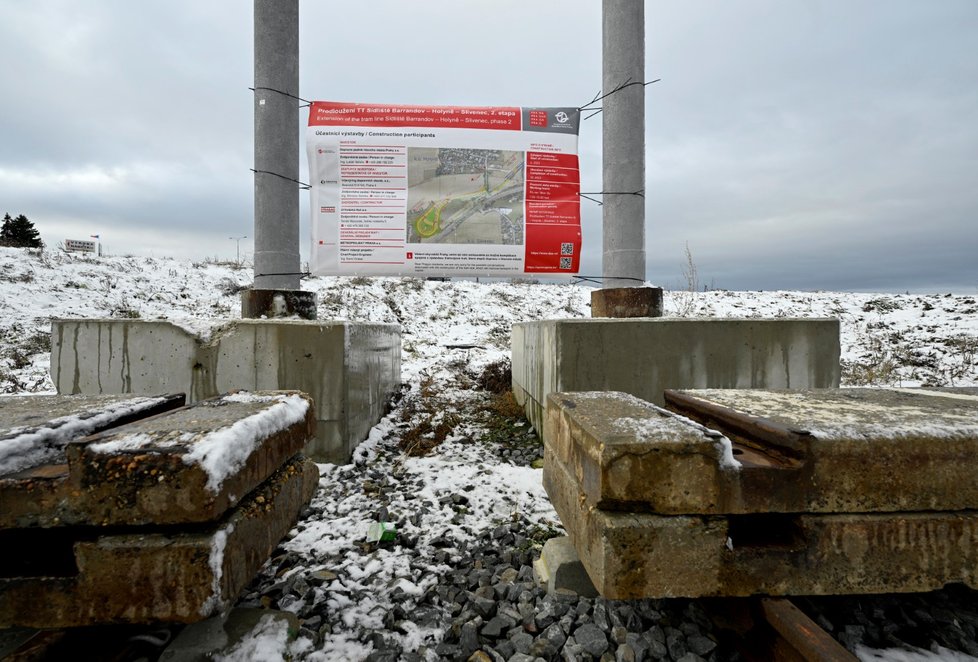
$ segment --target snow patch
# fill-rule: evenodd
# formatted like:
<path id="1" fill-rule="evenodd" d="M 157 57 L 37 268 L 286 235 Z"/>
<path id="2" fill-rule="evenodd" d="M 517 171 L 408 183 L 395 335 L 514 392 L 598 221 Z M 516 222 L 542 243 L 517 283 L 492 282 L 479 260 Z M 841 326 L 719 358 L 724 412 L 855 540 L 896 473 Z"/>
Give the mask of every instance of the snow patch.
<path id="1" fill-rule="evenodd" d="M 213 658 L 216 662 L 280 662 L 289 658 L 288 633 L 289 624 L 285 619 L 269 614 L 262 617 L 251 631 L 243 636 L 239 642 L 225 653 L 216 654 Z"/>
<path id="2" fill-rule="evenodd" d="M 234 530 L 234 524 L 230 524 L 220 529 L 213 535 L 208 560 L 208 564 L 212 572 L 212 593 L 202 606 L 200 612 L 202 616 L 213 615 L 222 609 L 223 605 L 221 582 L 223 575 L 224 554 L 228 537 Z"/>

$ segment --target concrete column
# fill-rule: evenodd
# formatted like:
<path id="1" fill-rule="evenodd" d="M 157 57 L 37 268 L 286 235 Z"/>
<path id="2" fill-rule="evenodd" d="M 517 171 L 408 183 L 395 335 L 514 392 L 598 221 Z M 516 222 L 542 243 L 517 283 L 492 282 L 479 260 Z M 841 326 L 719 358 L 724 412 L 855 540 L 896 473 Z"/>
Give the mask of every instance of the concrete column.
<path id="1" fill-rule="evenodd" d="M 645 88 L 641 85 L 633 85 L 603 100 L 603 190 L 608 191 L 635 191 L 645 189 Z M 603 288 L 640 287 L 645 278 L 645 198 L 628 195 L 606 195 L 603 199 Z M 603 71 L 602 90 L 606 94 L 627 80 L 638 83 L 644 82 L 644 0 L 602 0 Z"/>
<path id="2" fill-rule="evenodd" d="M 298 0 L 254 0 L 254 64 L 255 170 L 255 214 L 254 289 L 297 290 L 300 284 L 299 227 L 299 186 L 281 177 L 297 180 L 299 175 L 299 116 L 297 99 L 264 88 L 282 91 L 297 97 L 299 91 Z M 262 172 L 277 173 L 280 177 Z"/>

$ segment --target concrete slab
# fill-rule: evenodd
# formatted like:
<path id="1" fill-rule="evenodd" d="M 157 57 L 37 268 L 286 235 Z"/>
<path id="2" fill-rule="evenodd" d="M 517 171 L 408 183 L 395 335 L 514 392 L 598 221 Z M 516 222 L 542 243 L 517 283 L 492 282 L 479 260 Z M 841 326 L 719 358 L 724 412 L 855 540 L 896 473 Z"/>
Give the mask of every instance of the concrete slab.
<path id="1" fill-rule="evenodd" d="M 886 512 L 978 509 L 978 474 L 973 470 L 978 457 L 978 396 L 958 390 L 846 388 L 798 392 L 743 390 L 666 391 L 667 407 L 731 438 L 743 464 L 741 471 L 724 473 L 716 483 L 718 494 L 716 510 L 689 509 L 684 512 Z"/>
<path id="2" fill-rule="evenodd" d="M 192 403 L 232 390 L 300 390 L 311 395 L 316 405 L 317 435 L 304 449 L 307 455 L 319 461 L 346 462 L 372 426 L 385 414 L 390 396 L 400 385 L 400 329 L 398 325 L 294 320 L 242 320 L 211 325 L 205 332 L 193 333 L 164 320 L 53 320 L 51 373 L 59 394 L 149 394 L 163 391 L 186 393 Z"/>
<path id="3" fill-rule="evenodd" d="M 662 394 L 665 389 L 698 388 L 830 388 L 839 386 L 840 370 L 839 322 L 834 319 L 658 319 L 637 319 L 550 320 L 513 325 L 512 336 L 513 391 L 535 429 L 543 432 L 547 394 L 555 392 L 612 390 L 626 392 L 659 405 L 664 403 Z"/>
<path id="4" fill-rule="evenodd" d="M 590 505 L 605 510 L 640 511 L 670 514 L 715 513 L 720 511 L 728 494 L 734 494 L 740 475 L 731 462 L 724 460 L 725 450 L 721 434 L 703 428 L 631 395 L 618 392 L 549 393 L 545 439 L 544 474 L 552 472 L 554 460 L 567 467 Z"/>
<path id="5" fill-rule="evenodd" d="M 545 488 L 595 587 L 607 599 L 636 599 L 650 597 L 678 597 L 772 595 L 818 595 L 930 591 L 956 581 L 978 589 L 978 514 L 971 511 L 951 512 L 888 513 L 706 516 L 611 512 L 595 508 L 578 488 L 567 467 L 552 461 L 552 470 L 544 475 Z"/>
<path id="6" fill-rule="evenodd" d="M 9 569 L 0 579 L 0 627 L 58 628 L 114 623 L 195 622 L 226 610 L 297 519 L 300 509 L 310 500 L 318 485 L 319 471 L 313 462 L 296 458 L 285 465 L 218 524 L 198 531 L 142 533 L 132 530 L 99 535 L 97 528 L 81 538 L 68 541 L 64 550 L 45 550 L 48 555 L 60 552 L 70 555 L 70 561 L 30 576 L 9 576 Z"/>
<path id="7" fill-rule="evenodd" d="M 55 453 L 45 453 L 46 463 L 0 477 L 0 528 L 79 525 L 108 526 L 155 524 L 162 525 L 215 521 L 299 451 L 314 434 L 315 423 L 311 399 L 302 393 L 279 391 L 229 394 L 77 439 L 62 440 Z M 125 412 L 127 404 L 149 400 L 100 396 L 63 397 L 81 414 L 65 415 L 69 408 L 65 403 L 44 405 L 51 397 L 39 400 L 40 411 L 61 414 L 56 423 L 36 425 L 41 430 L 86 430 L 78 421 L 100 420 L 95 404 L 107 407 L 114 403 L 116 412 Z M 21 427 L 22 453 L 31 454 L 38 447 L 51 448 L 52 440 L 35 432 L 32 445 Z M 20 399 L 19 409 L 30 406 L 30 398 Z M 0 443 L 13 431 L 0 432 Z M 4 403 L 4 411 L 12 410 L 11 403 Z"/>
<path id="8" fill-rule="evenodd" d="M 186 398 L 182 393 L 147 397 L 119 396 L 72 396 L 32 395 L 0 397 L 0 476 L 12 474 L 38 465 L 64 462 L 64 446 L 72 440 L 183 406 Z"/>

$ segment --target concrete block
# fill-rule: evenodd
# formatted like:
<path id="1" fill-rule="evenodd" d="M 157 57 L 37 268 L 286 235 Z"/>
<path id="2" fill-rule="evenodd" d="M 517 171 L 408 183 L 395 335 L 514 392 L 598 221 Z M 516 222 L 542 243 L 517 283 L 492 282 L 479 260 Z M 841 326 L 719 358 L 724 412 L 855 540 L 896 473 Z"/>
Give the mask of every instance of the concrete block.
<path id="1" fill-rule="evenodd" d="M 58 563 L 48 563 L 41 574 L 0 577 L 0 627 L 59 628 L 111 623 L 195 622 L 226 610 L 295 522 L 300 511 L 318 487 L 319 471 L 312 461 L 296 459 L 288 463 L 245 499 L 227 518 L 202 530 L 183 532 L 122 532 L 99 534 L 97 528 L 79 539 L 55 538 L 59 529 L 37 529 L 35 533 L 61 545 L 35 546 L 38 554 Z"/>
<path id="2" fill-rule="evenodd" d="M 317 320 L 317 296 L 315 292 L 294 290 L 258 289 L 248 289 L 241 292 L 241 317 L 245 319 L 272 318 L 289 317 L 294 315 L 306 320 Z"/>
<path id="3" fill-rule="evenodd" d="M 147 417 L 91 435 L 80 429 L 79 438 L 50 443 L 58 450 L 44 456 L 44 463 L 0 477 L 0 528 L 71 526 L 104 526 L 167 525 L 216 521 L 296 454 L 314 434 L 315 420 L 309 396 L 296 392 L 252 393 L 239 397 L 221 397 L 152 416 L 159 406 L 142 408 L 139 413 Z M 30 407 L 33 399 L 41 410 L 58 414 L 56 421 L 96 418 L 96 402 L 105 410 L 108 401 L 125 407 L 136 399 L 117 396 L 28 396 L 0 402 L 0 441 L 8 434 L 1 422 Z M 199 450 L 218 442 L 226 449 L 230 441 L 226 434 L 235 427 L 236 445 L 232 472 L 219 465 L 213 469 Z M 305 415 L 296 414 L 294 421 L 282 421 L 280 428 L 272 428 L 284 406 L 305 406 Z M 56 422 L 34 428 L 42 432 L 57 426 Z M 228 474 L 215 484 L 212 475 Z M 68 428 L 79 428 L 77 423 L 67 422 Z"/>
<path id="4" fill-rule="evenodd" d="M 740 473 L 724 462 L 722 434 L 695 426 L 677 416 L 628 394 L 616 392 L 549 393 L 546 424 L 544 474 L 552 472 L 555 461 L 568 468 L 590 505 L 605 510 L 638 511 L 678 514 L 715 513 L 720 509 L 721 498 L 738 479 Z"/>
<path id="5" fill-rule="evenodd" d="M 60 394 L 153 394 L 163 392 L 185 392 L 192 403 L 232 390 L 300 390 L 312 396 L 316 405 L 317 437 L 306 445 L 305 453 L 318 461 L 347 462 L 354 448 L 367 436 L 370 428 L 385 414 L 389 397 L 400 384 L 400 330 L 397 325 L 293 320 L 241 320 L 213 326 L 206 335 L 196 335 L 164 320 L 53 320 L 51 376 Z"/>
<path id="6" fill-rule="evenodd" d="M 646 318 L 661 317 L 663 313 L 663 288 L 651 287 L 627 287 L 625 288 L 604 288 L 592 290 L 591 295 L 591 313 L 593 318 Z"/>
<path id="7" fill-rule="evenodd" d="M 543 431 L 547 394 L 557 391 L 622 391 L 662 406 L 664 389 L 701 388 L 778 388 L 797 389 L 838 387 L 840 378 L 839 322 L 834 319 L 658 319 L 637 319 L 552 320 L 514 324 L 512 334 L 513 390 L 517 400 L 526 410 L 528 418 L 538 431 Z"/>
<path id="8" fill-rule="evenodd" d="M 573 544 L 567 536 L 559 536 L 550 539 L 545 543 L 540 557 L 533 564 L 534 579 L 551 594 L 558 589 L 570 590 L 584 597 L 596 597 L 598 594 L 581 561 Z"/>
<path id="9" fill-rule="evenodd" d="M 609 599 L 635 599 L 651 597 L 678 597 L 776 595 L 818 595 L 931 591 L 953 582 L 978 588 L 978 514 L 972 511 L 945 512 L 826 514 L 771 514 L 712 516 L 614 512 L 593 508 L 566 467 L 548 457 L 552 471 L 544 474 L 544 486 L 598 593 Z"/>

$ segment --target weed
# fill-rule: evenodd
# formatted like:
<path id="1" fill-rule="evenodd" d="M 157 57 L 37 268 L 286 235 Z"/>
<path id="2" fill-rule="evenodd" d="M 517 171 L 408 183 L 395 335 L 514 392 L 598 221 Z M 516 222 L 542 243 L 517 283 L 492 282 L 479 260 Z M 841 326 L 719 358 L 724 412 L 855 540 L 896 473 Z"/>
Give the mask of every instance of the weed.
<path id="1" fill-rule="evenodd" d="M 250 288 L 250 285 L 243 285 L 229 277 L 222 277 L 217 283 L 216 287 L 223 296 L 232 296 Z"/>
<path id="2" fill-rule="evenodd" d="M 697 268 L 687 241 L 684 251 L 684 262 L 682 266 L 682 275 L 685 285 L 684 289 L 671 292 L 677 316 L 682 317 L 688 317 L 692 315 L 695 309 L 699 285 Z"/>
<path id="3" fill-rule="evenodd" d="M 460 416 L 452 411 L 452 405 L 437 394 L 434 376 L 423 372 L 417 393 L 408 395 L 402 404 L 401 421 L 406 424 L 406 429 L 401 433 L 398 445 L 401 451 L 410 456 L 421 456 L 426 455 L 436 448 L 450 436 L 461 422 Z"/>
<path id="4" fill-rule="evenodd" d="M 854 361 L 842 360 L 841 365 L 842 372 L 841 376 L 843 384 L 851 386 L 884 385 L 895 384 L 900 378 L 898 371 L 899 364 L 885 344 L 881 335 L 875 334 L 868 337 L 868 351 L 860 360 Z"/>
<path id="5" fill-rule="evenodd" d="M 398 443 L 399 448 L 406 454 L 410 456 L 422 456 L 426 455 L 436 448 L 450 436 L 461 421 L 460 417 L 456 414 L 444 413 L 440 416 L 429 414 L 425 416 L 417 423 L 403 432 Z"/>
<path id="6" fill-rule="evenodd" d="M 873 299 L 867 301 L 862 307 L 863 312 L 877 312 L 881 314 L 889 313 L 902 308 L 902 305 L 898 302 L 887 297 L 881 297 Z"/>
<path id="7" fill-rule="evenodd" d="M 112 306 L 109 312 L 109 317 L 120 319 L 137 319 L 141 317 L 140 310 L 131 303 L 127 295 L 123 294 L 116 305 Z"/>
<path id="8" fill-rule="evenodd" d="M 399 281 L 403 287 L 409 291 L 420 292 L 424 290 L 424 280 L 412 277 L 404 277 Z"/>
<path id="9" fill-rule="evenodd" d="M 342 307 L 344 303 L 344 297 L 342 289 L 335 289 L 324 292 L 319 304 L 329 309 L 335 308 L 338 309 Z"/>
<path id="10" fill-rule="evenodd" d="M 37 354 L 51 352 L 51 340 L 49 332 L 38 330 L 30 331 L 22 325 L 16 323 L 7 330 L 8 338 L 16 338 L 13 343 L 7 346 L 0 357 L 8 360 L 11 370 L 21 370 L 32 364 L 33 357 Z M 6 379 L 13 380 L 12 374 Z"/>
<path id="11" fill-rule="evenodd" d="M 476 383 L 480 389 L 496 394 L 503 394 L 511 389 L 512 377 L 511 363 L 509 359 L 504 358 L 489 364 L 485 367 L 476 379 Z"/>

